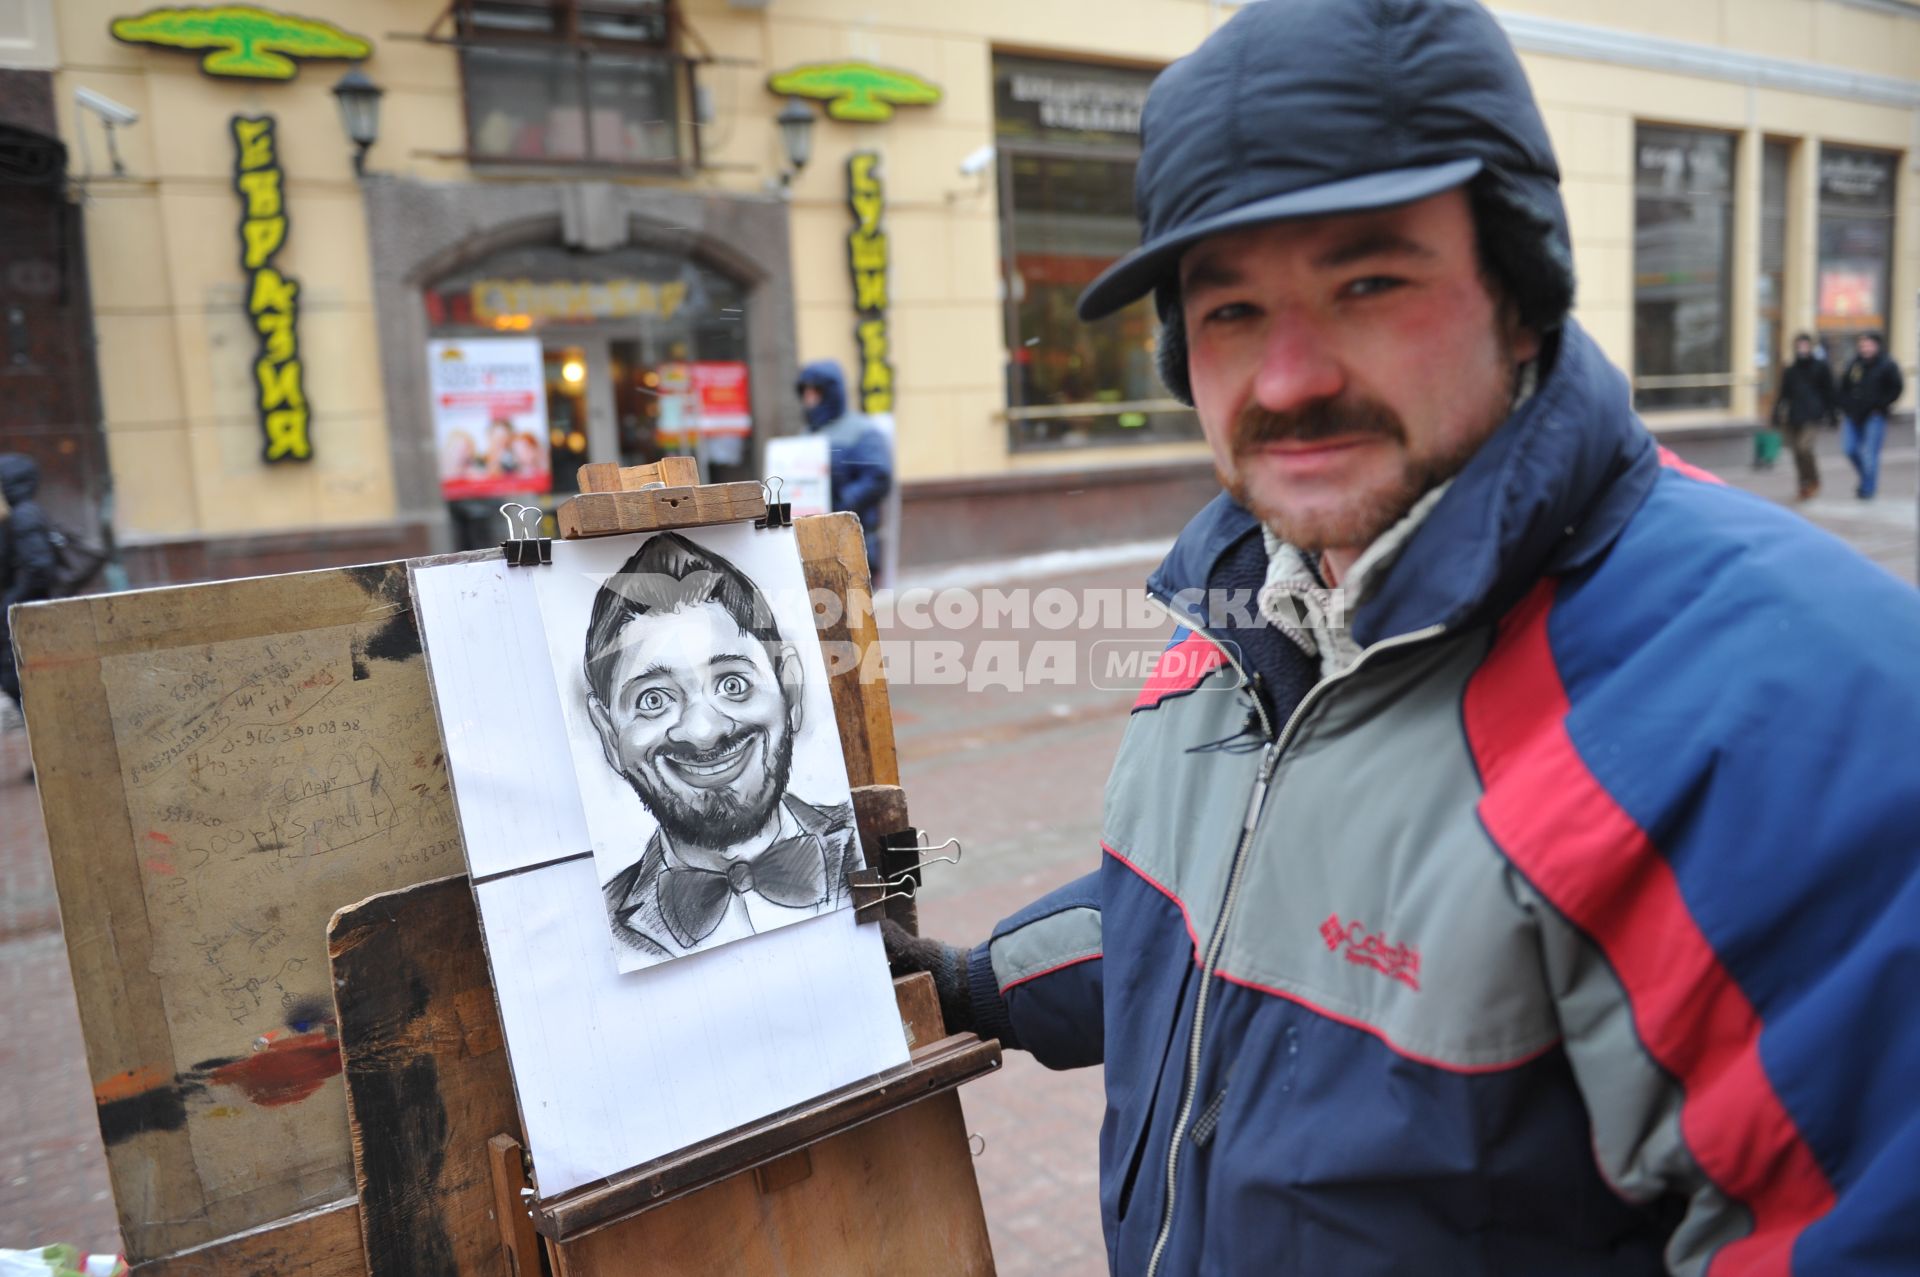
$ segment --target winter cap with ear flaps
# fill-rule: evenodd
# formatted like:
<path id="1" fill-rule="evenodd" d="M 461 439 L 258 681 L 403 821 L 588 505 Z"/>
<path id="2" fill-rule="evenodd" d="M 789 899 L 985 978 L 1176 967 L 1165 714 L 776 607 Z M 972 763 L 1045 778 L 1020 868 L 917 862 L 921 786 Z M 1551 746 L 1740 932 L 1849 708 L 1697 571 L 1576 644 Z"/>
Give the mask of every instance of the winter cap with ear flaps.
<path id="1" fill-rule="evenodd" d="M 1135 197 L 1144 242 L 1094 280 L 1078 301 L 1082 319 L 1096 320 L 1175 280 L 1180 256 L 1195 242 L 1215 234 L 1285 219 L 1385 208 L 1427 198 L 1488 172 L 1548 221 L 1563 250 L 1569 241 L 1552 146 L 1517 56 L 1492 14 L 1472 0 L 1263 0 L 1242 10 L 1191 54 L 1168 67 L 1154 82 L 1144 110 Z"/>

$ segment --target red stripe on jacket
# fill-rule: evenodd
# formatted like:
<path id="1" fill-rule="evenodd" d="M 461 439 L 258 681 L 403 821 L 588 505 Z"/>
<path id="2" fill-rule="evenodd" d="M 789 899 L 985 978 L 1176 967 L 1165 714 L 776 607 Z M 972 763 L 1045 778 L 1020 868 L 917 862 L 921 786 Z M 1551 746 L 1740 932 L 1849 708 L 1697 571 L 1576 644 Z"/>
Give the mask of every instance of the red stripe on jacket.
<path id="1" fill-rule="evenodd" d="M 1657 450 L 1659 459 L 1664 467 L 1693 479 L 1703 482 L 1724 487 L 1724 481 L 1716 475 L 1683 459 L 1662 444 Z"/>
<path id="2" fill-rule="evenodd" d="M 1161 652 L 1134 705 L 1135 709 L 1153 706 L 1170 695 L 1191 690 L 1208 674 L 1225 663 L 1226 657 L 1216 645 L 1197 632 L 1190 632 L 1186 638 Z"/>
<path id="3" fill-rule="evenodd" d="M 1722 1191 L 1746 1205 L 1755 1219 L 1752 1233 L 1721 1248 L 1710 1267 L 1713 1274 L 1788 1274 L 1795 1238 L 1833 1206 L 1833 1190 L 1764 1071 L 1758 1048 L 1760 1017 L 1701 932 L 1663 855 L 1585 766 L 1566 728 L 1569 701 L 1549 644 L 1547 625 L 1555 584 L 1546 580 L 1504 619 L 1494 650 L 1469 684 L 1464 701 L 1465 729 L 1485 786 L 1478 813 L 1494 840 L 1541 893 L 1600 948 L 1623 985 L 1640 1042 L 1682 1088 L 1681 1131 L 1693 1158 Z"/>

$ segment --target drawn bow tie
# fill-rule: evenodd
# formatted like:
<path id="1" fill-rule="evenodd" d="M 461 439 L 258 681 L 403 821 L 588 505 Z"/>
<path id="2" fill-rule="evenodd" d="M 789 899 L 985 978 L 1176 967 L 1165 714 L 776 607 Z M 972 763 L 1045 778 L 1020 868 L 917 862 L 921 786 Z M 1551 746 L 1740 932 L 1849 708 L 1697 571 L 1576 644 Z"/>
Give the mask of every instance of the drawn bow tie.
<path id="1" fill-rule="evenodd" d="M 751 862 L 734 862 L 724 872 L 682 865 L 665 869 L 659 880 L 659 897 L 664 921 L 682 947 L 693 947 L 711 934 L 723 918 L 733 894 L 755 892 L 775 904 L 797 908 L 819 904 L 826 898 L 824 850 L 817 836 L 805 833 L 778 841 Z"/>

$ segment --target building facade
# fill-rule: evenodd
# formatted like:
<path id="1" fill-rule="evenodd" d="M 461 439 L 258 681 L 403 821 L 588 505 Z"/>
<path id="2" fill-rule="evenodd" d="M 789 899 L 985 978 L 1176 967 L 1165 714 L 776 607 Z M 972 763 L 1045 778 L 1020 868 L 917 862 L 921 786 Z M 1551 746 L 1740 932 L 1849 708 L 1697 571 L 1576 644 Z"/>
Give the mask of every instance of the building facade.
<path id="1" fill-rule="evenodd" d="M 106 0 L 0 0 L 0 148 L 42 176 L 0 188 L 0 216 L 22 224 L 0 249 L 0 303 L 16 385 L 43 388 L 0 403 L 2 443 L 41 455 L 67 509 L 106 511 L 136 583 L 368 560 L 496 539 L 500 499 L 563 499 L 577 464 L 694 451 L 714 479 L 757 475 L 764 441 L 803 429 L 792 385 L 800 362 L 837 358 L 868 409 L 891 417 L 903 495 L 901 557 L 909 566 L 1169 534 L 1213 487 L 1195 421 L 1157 385 L 1149 302 L 1090 326 L 1072 317 L 1077 291 L 1135 239 L 1131 193 L 1140 108 L 1156 68 L 1194 46 L 1236 9 L 1222 0 L 960 5 L 844 0 L 310 0 L 242 42 L 195 26 L 193 11 Z M 1792 333 L 1816 332 L 1843 364 L 1856 332 L 1879 329 L 1909 371 L 1920 341 L 1920 5 L 1902 0 L 1511 0 L 1496 7 L 1531 74 L 1564 169 L 1584 324 L 1634 381 L 1636 401 L 1657 431 L 1738 425 L 1763 413 Z M 358 172 L 333 89 L 351 65 L 382 89 L 378 133 Z"/>

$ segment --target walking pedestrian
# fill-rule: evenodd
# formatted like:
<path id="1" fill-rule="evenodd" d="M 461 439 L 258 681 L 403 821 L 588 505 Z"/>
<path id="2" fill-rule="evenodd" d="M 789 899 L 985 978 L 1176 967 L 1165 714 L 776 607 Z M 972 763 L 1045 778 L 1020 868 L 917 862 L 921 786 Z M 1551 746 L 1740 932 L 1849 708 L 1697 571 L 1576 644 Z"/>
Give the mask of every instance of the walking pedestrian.
<path id="1" fill-rule="evenodd" d="M 1288 0 L 1246 6 L 1154 83 L 1143 108 L 1135 203 L 1144 239 L 1082 294 L 1080 316 L 1095 321 L 1150 293 L 1160 314 L 1162 379 L 1195 409 L 1226 492 L 1196 516 L 1146 586 L 1178 621 L 1172 648 L 1136 700 L 1108 786 L 1098 868 L 1002 922 L 971 950 L 887 929 L 896 968 L 932 972 L 951 1028 L 973 1027 L 1054 1067 L 1104 1067 L 1100 1202 L 1111 1271 L 1135 1277 L 1415 1274 L 1896 1273 L 1920 1247 L 1920 768 L 1888 766 L 1920 737 L 1920 594 L 1801 519 L 1666 455 L 1633 412 L 1628 381 L 1573 318 L 1570 244 L 1551 141 L 1501 24 L 1473 0 Z"/>
<path id="2" fill-rule="evenodd" d="M 1856 356 L 1844 374 L 1839 390 L 1840 408 L 1844 419 L 1843 447 L 1858 476 L 1857 498 L 1871 501 L 1877 489 L 1880 456 L 1889 411 L 1905 389 L 1899 365 L 1885 354 L 1880 333 L 1863 333 L 1856 341 Z"/>
<path id="3" fill-rule="evenodd" d="M 1794 360 L 1783 370 L 1773 413 L 1794 456 L 1800 501 L 1810 500 L 1819 493 L 1820 479 L 1814 448 L 1815 431 L 1820 424 L 1830 421 L 1836 411 L 1834 380 L 1830 368 L 1809 334 L 1801 333 L 1794 338 Z"/>
<path id="4" fill-rule="evenodd" d="M 838 363 L 830 359 L 808 363 L 801 371 L 796 388 L 809 429 L 827 438 L 829 449 L 831 503 L 835 510 L 856 513 L 862 525 L 869 565 L 877 584 L 882 568 L 880 540 L 885 500 L 893 484 L 892 448 L 884 432 L 862 414 L 850 410 L 844 376 Z"/>

